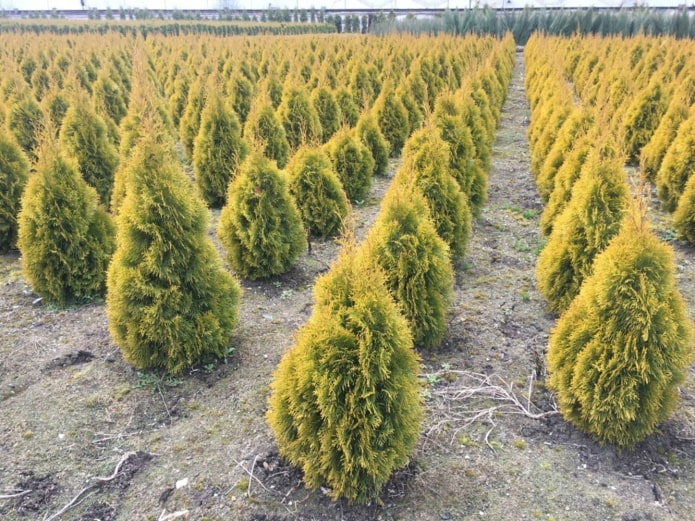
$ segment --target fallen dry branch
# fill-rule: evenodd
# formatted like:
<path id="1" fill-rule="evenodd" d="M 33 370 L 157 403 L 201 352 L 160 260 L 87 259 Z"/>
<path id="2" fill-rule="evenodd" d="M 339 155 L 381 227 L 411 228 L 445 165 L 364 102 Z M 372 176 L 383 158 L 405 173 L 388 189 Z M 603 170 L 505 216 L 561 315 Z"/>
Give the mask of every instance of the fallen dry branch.
<path id="1" fill-rule="evenodd" d="M 100 487 L 105 483 L 112 481 L 117 477 L 124 463 L 129 459 L 137 455 L 137 452 L 126 452 L 116 466 L 112 474 L 106 477 L 92 477 L 96 482 L 91 484 L 79 491 L 77 495 L 68 503 L 57 512 L 49 517 L 46 518 L 42 521 L 52 521 L 60 517 L 69 510 L 79 505 L 88 497 L 92 495 L 86 493 L 96 488 Z"/>
<path id="2" fill-rule="evenodd" d="M 485 436 L 485 443 L 491 450 L 496 451 L 489 441 L 489 435 L 496 425 L 492 415 L 505 414 L 521 415 L 533 419 L 540 419 L 560 413 L 553 402 L 550 410 L 542 410 L 532 402 L 535 378 L 533 374 L 528 378 L 529 382 L 525 397 L 517 395 L 514 384 L 508 382 L 496 374 L 489 375 L 467 371 L 443 370 L 435 373 L 419 375 L 430 382 L 436 382 L 456 376 L 455 380 L 452 384 L 428 389 L 428 395 L 434 403 L 431 409 L 435 412 L 436 420 L 425 432 L 425 436 L 430 436 L 441 430 L 444 426 L 456 425 L 450 441 L 453 442 L 461 430 L 478 421 L 484 422 L 492 426 Z M 478 406 L 480 399 L 492 401 L 494 405 Z"/>
<path id="3" fill-rule="evenodd" d="M 165 509 L 163 510 L 158 519 L 158 521 L 171 521 L 175 519 L 182 518 L 185 520 L 189 520 L 189 511 L 187 510 L 179 511 L 167 514 Z"/>

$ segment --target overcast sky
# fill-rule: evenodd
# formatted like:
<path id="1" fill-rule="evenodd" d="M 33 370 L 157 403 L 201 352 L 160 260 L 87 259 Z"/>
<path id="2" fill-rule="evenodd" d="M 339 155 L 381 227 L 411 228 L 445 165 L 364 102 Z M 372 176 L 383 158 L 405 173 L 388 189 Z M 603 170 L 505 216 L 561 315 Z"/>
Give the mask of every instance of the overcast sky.
<path id="1" fill-rule="evenodd" d="M 338 8 L 350 7 L 357 8 L 367 7 L 389 9 L 395 6 L 401 8 L 415 8 L 419 7 L 432 8 L 467 8 L 470 0 L 85 0 L 88 7 L 117 9 L 121 6 L 147 8 L 151 10 L 168 9 L 214 9 L 226 4 L 237 5 L 241 8 L 251 8 L 256 9 L 267 7 L 269 3 L 276 7 L 303 8 L 315 7 Z M 0 8 L 18 8 L 24 10 L 81 9 L 80 0 L 0 0 Z M 588 6 L 593 5 L 597 7 L 619 6 L 622 0 L 512 0 L 511 4 L 520 7 L 527 4 L 537 6 Z M 693 4 L 694 0 L 647 0 L 647 4 L 653 6 L 675 6 L 681 3 Z M 502 5 L 503 0 L 480 0 L 481 5 L 486 3 L 491 6 Z M 632 0 L 623 0 L 622 4 L 629 5 Z"/>

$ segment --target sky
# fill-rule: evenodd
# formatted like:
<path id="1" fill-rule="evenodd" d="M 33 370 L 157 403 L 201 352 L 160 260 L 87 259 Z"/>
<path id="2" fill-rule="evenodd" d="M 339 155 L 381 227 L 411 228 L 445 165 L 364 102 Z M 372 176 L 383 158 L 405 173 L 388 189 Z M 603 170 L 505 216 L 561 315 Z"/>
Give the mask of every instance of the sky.
<path id="1" fill-rule="evenodd" d="M 315 7 L 338 8 L 378 8 L 389 9 L 394 7 L 403 8 L 457 8 L 467 8 L 470 0 L 85 0 L 88 7 L 117 9 L 121 7 L 138 7 L 152 10 L 167 9 L 215 9 L 226 4 L 237 5 L 241 8 L 256 9 L 267 7 L 270 2 L 274 7 L 305 8 Z M 81 9 L 80 0 L 0 0 L 0 8 L 8 9 L 15 8 L 24 10 Z M 514 0 L 506 4 L 521 7 L 526 4 L 542 7 L 582 6 L 615 7 L 621 5 L 621 0 Z M 646 3 L 651 6 L 675 6 L 681 3 L 692 4 L 695 0 L 648 0 L 640 3 Z M 491 6 L 501 5 L 504 0 L 480 0 L 481 5 L 485 3 Z M 622 4 L 629 5 L 634 0 L 622 0 Z"/>

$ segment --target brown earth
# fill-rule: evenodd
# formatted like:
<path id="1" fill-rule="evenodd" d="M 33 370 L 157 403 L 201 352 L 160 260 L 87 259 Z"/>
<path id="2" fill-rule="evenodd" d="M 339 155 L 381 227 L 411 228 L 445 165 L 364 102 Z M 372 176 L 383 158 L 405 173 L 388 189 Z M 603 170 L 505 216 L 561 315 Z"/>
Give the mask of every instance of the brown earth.
<path id="1" fill-rule="evenodd" d="M 496 143 L 487 206 L 477 220 L 465 260 L 457 267 L 455 299 L 450 308 L 448 334 L 439 350 L 423 355 L 422 384 L 427 413 L 422 436 L 408 467 L 398 471 L 383 492 L 381 505 L 352 506 L 302 488 L 301 473 L 281 460 L 264 417 L 272 372 L 311 311 L 314 278 L 327 269 L 340 247 L 334 242 L 317 243 L 286 275 L 267 282 L 245 282 L 240 321 L 229 357 L 198 366 L 180 378 L 136 371 L 125 362 L 109 338 L 103 302 L 66 310 L 43 305 L 22 278 L 18 254 L 0 255 L 0 517 L 4 520 L 143 520 L 174 519 L 209 520 L 275 521 L 304 520 L 623 520 L 695 520 L 695 391 L 691 380 L 681 390 L 682 401 L 673 419 L 632 452 L 599 446 L 563 421 L 543 385 L 545 347 L 555 318 L 547 313 L 534 285 L 534 264 L 543 242 L 538 230 L 539 200 L 529 172 L 525 132 L 529 114 L 522 83 L 523 67 L 520 54 L 514 80 L 504 109 Z M 675 248 L 680 288 L 694 316 L 695 288 L 692 266 L 693 250 L 674 240 L 666 216 L 653 209 L 658 231 Z M 353 212 L 359 238 L 372 224 L 390 178 L 378 178 L 368 200 Z M 54 515 L 75 501 L 61 517 Z"/>

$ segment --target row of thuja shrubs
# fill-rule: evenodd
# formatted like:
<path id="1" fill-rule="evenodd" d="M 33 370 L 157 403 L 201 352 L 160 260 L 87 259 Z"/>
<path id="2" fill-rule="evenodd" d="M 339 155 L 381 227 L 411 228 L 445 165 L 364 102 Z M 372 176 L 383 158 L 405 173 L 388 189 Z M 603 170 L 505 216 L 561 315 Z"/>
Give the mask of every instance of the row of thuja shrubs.
<path id="1" fill-rule="evenodd" d="M 678 397 L 678 386 L 685 379 L 692 356 L 692 330 L 674 277 L 675 267 L 671 248 L 654 236 L 646 216 L 646 188 L 631 197 L 624 165 L 637 159 L 648 137 L 634 137 L 655 124 L 649 121 L 652 109 L 636 114 L 640 93 L 660 77 L 678 78 L 683 69 L 673 65 L 687 61 L 674 40 L 669 51 L 661 42 L 642 37 L 634 40 L 564 39 L 535 36 L 525 48 L 527 93 L 531 108 L 531 119 L 528 134 L 531 151 L 531 171 L 545 206 L 540 219 L 541 230 L 548 240 L 538 259 L 536 271 L 538 288 L 552 310 L 560 315 L 548 345 L 548 384 L 556 393 L 562 416 L 600 442 L 630 448 L 643 440 L 674 412 Z"/>
<path id="2" fill-rule="evenodd" d="M 459 90 L 437 98 L 433 115 L 404 142 L 401 164 L 383 200 L 379 215 L 363 243 L 358 246 L 348 238 L 337 261 L 315 284 L 313 314 L 297 334 L 295 345 L 284 355 L 273 377 L 267 417 L 283 457 L 302 469 L 304 482 L 308 488 L 326 487 L 333 499 L 344 497 L 353 502 L 369 502 L 376 498 L 394 470 L 406 464 L 418 438 L 423 414 L 418 377 L 419 359 L 413 347 L 428 349 L 439 344 L 445 332 L 445 316 L 453 290 L 453 263 L 463 256 L 470 232 L 472 209 L 477 212 L 485 198 L 487 169 L 481 163 L 489 156 L 500 109 L 510 82 L 514 57 L 514 43 L 508 37 L 490 58 Z M 481 140 L 474 142 L 468 116 L 478 121 Z M 487 129 L 482 112 L 469 113 L 482 107 L 492 125 Z"/>
<path id="3" fill-rule="evenodd" d="M 432 101 L 432 111 L 422 124 L 410 126 L 406 109 L 396 112 L 409 130 L 405 135 L 395 134 L 397 116 L 379 117 L 379 109 L 360 120 L 353 131 L 342 127 L 324 146 L 301 140 L 282 172 L 265 147 L 254 141 L 229 180 L 217 231 L 231 262 L 245 277 L 267 277 L 282 270 L 306 246 L 300 200 L 290 197 L 294 190 L 314 195 L 309 207 L 326 207 L 329 215 L 347 207 L 347 197 L 337 171 L 346 135 L 360 144 L 370 157 L 362 166 L 371 177 L 377 166 L 369 144 L 385 133 L 381 121 L 393 124 L 395 141 L 384 140 L 386 153 L 402 154 L 402 162 L 373 229 L 362 247 L 347 246 L 330 271 L 316 283 L 314 311 L 275 374 L 268 418 L 284 457 L 302 468 L 308 487 L 329 486 L 332 496 L 365 503 L 376 497 L 394 469 L 405 464 L 418 438 L 422 412 L 415 345 L 426 349 L 436 346 L 444 335 L 446 309 L 453 289 L 453 263 L 464 255 L 472 218 L 485 202 L 491 147 L 513 68 L 514 44 L 509 38 L 489 43 L 489 50 L 453 91 L 444 91 Z M 27 173 L 29 162 L 15 143 L 9 156 L 29 177 L 19 216 L 19 242 L 25 274 L 34 288 L 58 303 L 70 303 L 106 293 L 106 308 L 111 336 L 129 362 L 140 368 L 161 367 L 176 374 L 205 357 L 223 355 L 236 320 L 241 292 L 238 281 L 226 271 L 208 235 L 208 209 L 177 158 L 177 133 L 156 82 L 154 65 L 143 49 L 135 49 L 130 61 L 132 69 L 128 109 L 119 127 L 121 154 L 110 197 L 110 217 L 100 203 L 97 189 L 89 185 L 52 127 L 38 134 L 32 175 Z M 318 236 L 335 234 L 343 220 L 337 218 L 329 231 L 318 221 Z M 194 163 L 203 141 L 199 134 L 194 141 Z M 238 124 L 222 127 L 238 134 Z M 350 172 L 347 181 L 363 173 Z"/>
<path id="4" fill-rule="evenodd" d="M 253 36 L 264 35 L 272 36 L 335 33 L 337 26 L 341 27 L 341 21 L 330 20 L 323 23 L 287 23 L 261 20 L 247 21 L 218 21 L 200 20 L 192 21 L 148 20 L 129 23 L 116 21 L 92 22 L 53 19 L 41 21 L 35 19 L 21 20 L 0 20 L 0 34 L 25 36 L 56 35 L 92 35 L 103 36 L 111 34 L 134 37 L 139 36 L 146 38 L 154 35 L 171 36 L 196 35 L 225 37 L 243 35 Z"/>
<path id="5" fill-rule="evenodd" d="M 406 48 L 392 40 L 373 42 L 384 54 L 371 53 L 385 74 L 417 87 L 417 99 L 406 107 L 394 90 L 366 58 L 369 41 L 293 40 L 293 44 L 315 51 L 306 59 L 332 62 L 318 70 L 329 79 L 350 62 L 344 105 L 330 103 L 332 91 L 326 88 L 309 97 L 304 86 L 317 80 L 299 73 L 307 70 L 303 62 L 278 61 L 277 66 L 295 81 L 288 87 L 266 79 L 274 76 L 268 69 L 284 47 L 270 39 L 260 41 L 240 40 L 241 53 L 266 52 L 267 58 L 257 64 L 248 59 L 234 60 L 223 40 L 206 42 L 191 48 L 165 41 L 153 42 L 148 54 L 140 41 L 126 53 L 122 47 L 134 42 L 112 35 L 113 53 L 99 57 L 90 38 L 63 40 L 50 36 L 51 51 L 12 39 L 4 63 L 8 72 L 3 84 L 5 131 L 1 138 L 9 174 L 4 176 L 7 238 L 4 249 L 20 244 L 27 278 L 39 294 L 63 306 L 105 294 L 104 269 L 113 250 L 113 227 L 129 219 L 121 213 L 127 205 L 131 182 L 164 162 L 179 170 L 170 144 L 180 140 L 192 161 L 197 190 L 210 207 L 222 207 L 218 234 L 234 270 L 246 278 L 266 278 L 287 270 L 306 247 L 306 229 L 319 238 L 338 234 L 349 209 L 349 200 L 363 200 L 374 175 L 384 174 L 389 155 L 397 156 L 409 134 L 436 102 L 428 96 L 455 87 L 471 94 L 461 108 L 444 95 L 436 105 L 436 115 L 456 149 L 451 161 L 458 164 L 460 181 L 471 191 L 471 208 L 479 208 L 485 197 L 484 169 L 490 164 L 488 145 L 503 91 L 500 72 L 486 64 L 499 62 L 500 43 L 489 39 L 412 39 Z M 178 299 L 160 290 L 172 285 L 180 264 L 174 252 L 183 239 L 160 233 L 153 222 L 171 215 L 161 209 L 178 201 L 177 190 L 157 188 L 163 201 L 153 202 L 154 193 L 136 205 L 141 211 L 154 212 L 155 216 L 134 219 L 133 239 L 154 236 L 134 258 L 142 258 L 147 280 L 161 278 L 157 292 L 144 283 L 130 282 L 147 295 L 136 313 L 153 316 L 154 326 L 139 334 L 112 331 L 118 343 L 139 350 L 162 317 L 180 320 L 179 314 L 156 309 L 160 300 Z M 188 348 L 177 337 L 153 338 L 155 348 L 143 348 L 143 357 L 127 356 L 138 368 L 163 366 L 176 373 L 202 357 L 201 346 Z M 208 96 L 188 92 L 180 104 L 165 96 L 158 78 L 175 87 L 199 69 Z M 31 124 L 11 124 L 24 106 L 36 107 L 37 120 Z M 48 99 L 65 99 L 65 114 L 51 112 Z M 195 208 L 186 209 L 197 216 L 189 226 L 197 230 L 206 225 Z M 187 186 L 180 175 L 170 172 L 166 184 Z M 66 192 L 73 204 L 55 204 L 54 195 Z M 40 91 L 34 79 L 44 72 L 50 80 Z M 178 55 L 182 63 L 169 65 L 165 49 Z M 30 166 L 40 172 L 24 191 Z M 158 145 L 138 145 L 147 131 Z M 230 101 L 221 83 L 237 88 Z M 482 73 L 471 80 L 462 73 L 465 68 Z M 16 221 L 22 191 L 24 212 Z M 260 100 L 249 105 L 243 92 Z M 110 96 L 100 95 L 108 79 Z M 328 109 L 316 116 L 326 97 Z M 359 67 L 350 56 L 359 50 Z M 461 234 L 442 225 L 442 233 Z M 61 223 L 49 230 L 42 222 Z M 78 180 L 91 188 L 74 187 Z M 53 183 L 65 184 L 62 190 L 54 189 Z M 461 239 L 454 246 L 462 253 Z M 182 93 L 172 87 L 172 97 Z M 128 318 L 123 327 L 134 327 Z"/>
<path id="6" fill-rule="evenodd" d="M 569 45 L 562 63 L 566 78 L 574 87 L 574 94 L 587 108 L 599 110 L 609 123 L 610 132 L 618 137 L 628 165 L 638 167 L 645 182 L 654 183 L 663 209 L 673 213 L 672 225 L 677 236 L 695 245 L 695 180 L 688 185 L 695 162 L 695 63 L 693 56 L 695 44 L 692 40 L 680 41 L 669 38 L 663 39 L 639 37 L 623 41 L 617 38 L 564 40 Z M 605 71 L 610 71 L 609 77 L 605 77 Z"/>
<path id="7" fill-rule="evenodd" d="M 641 35 L 658 36 L 671 36 L 682 39 L 695 37 L 695 20 L 685 7 L 674 11 L 638 6 L 633 8 L 607 9 L 588 8 L 582 9 L 550 9 L 526 7 L 522 10 L 512 9 L 497 9 L 487 6 L 461 10 L 447 10 L 441 16 L 422 18 L 411 16 L 399 19 L 390 16 L 375 23 L 371 29 L 374 34 L 382 35 L 394 32 L 413 34 L 485 34 L 501 37 L 508 33 L 512 34 L 517 44 L 524 45 L 535 32 L 568 37 L 578 34 L 582 36 L 610 36 L 633 37 Z"/>

